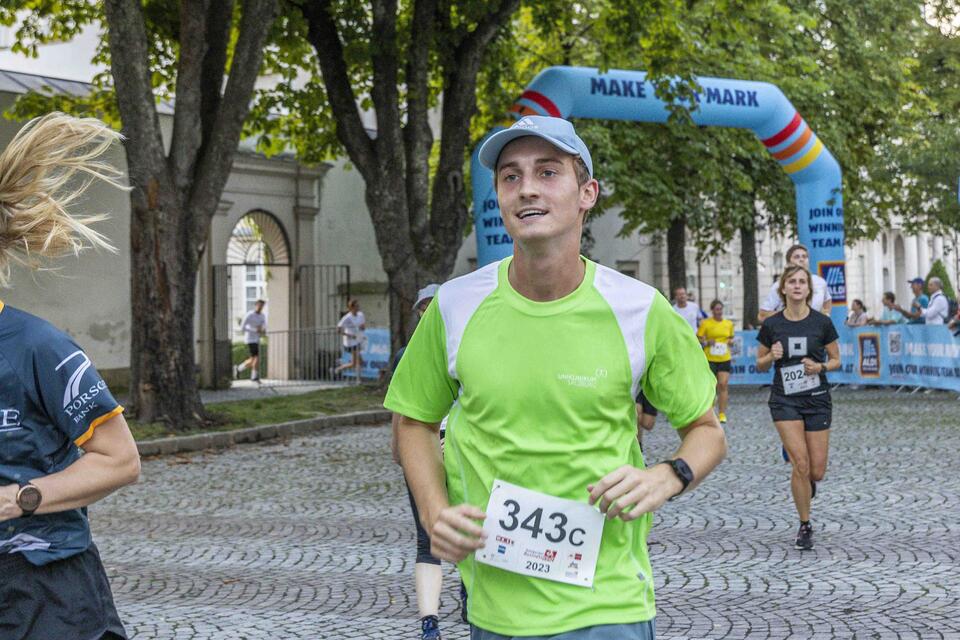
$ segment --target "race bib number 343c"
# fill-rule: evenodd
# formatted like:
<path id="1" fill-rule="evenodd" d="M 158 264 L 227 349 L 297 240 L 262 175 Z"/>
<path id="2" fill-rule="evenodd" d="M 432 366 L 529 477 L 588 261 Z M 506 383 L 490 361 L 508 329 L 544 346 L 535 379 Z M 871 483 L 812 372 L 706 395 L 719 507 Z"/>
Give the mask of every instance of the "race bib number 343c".
<path id="1" fill-rule="evenodd" d="M 479 562 L 512 572 L 584 587 L 592 588 L 605 517 L 594 507 L 586 503 L 558 498 L 495 479 L 486 511 L 487 517 L 483 527 L 488 536 L 484 548 L 475 553 Z"/>

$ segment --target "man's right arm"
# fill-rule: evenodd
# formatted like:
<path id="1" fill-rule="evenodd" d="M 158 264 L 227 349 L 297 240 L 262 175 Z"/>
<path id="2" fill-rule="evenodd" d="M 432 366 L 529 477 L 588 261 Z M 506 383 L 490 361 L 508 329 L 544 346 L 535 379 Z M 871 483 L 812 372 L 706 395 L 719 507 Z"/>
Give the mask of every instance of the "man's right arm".
<path id="1" fill-rule="evenodd" d="M 400 459 L 406 479 L 418 508 L 420 518 L 431 540 L 431 552 L 439 558 L 454 562 L 462 560 L 468 555 L 484 546 L 483 530 L 476 521 L 482 521 L 486 516 L 482 510 L 469 504 L 450 506 L 446 486 L 442 459 L 439 447 L 439 423 L 433 424 L 421 422 L 401 415 L 398 427 L 398 447 Z"/>

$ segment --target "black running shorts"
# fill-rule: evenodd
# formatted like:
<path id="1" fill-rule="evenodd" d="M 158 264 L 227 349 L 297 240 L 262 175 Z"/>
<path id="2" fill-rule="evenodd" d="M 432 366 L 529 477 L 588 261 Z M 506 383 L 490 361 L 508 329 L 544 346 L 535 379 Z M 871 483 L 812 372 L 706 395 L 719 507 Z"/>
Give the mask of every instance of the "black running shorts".
<path id="1" fill-rule="evenodd" d="M 716 362 L 708 361 L 711 370 L 715 376 L 720 372 L 731 373 L 731 362 L 730 360 L 722 362 Z"/>
<path id="2" fill-rule="evenodd" d="M 636 397 L 636 404 L 640 404 L 642 407 L 642 413 L 648 415 L 656 417 L 658 413 L 657 409 L 648 401 L 641 390 Z"/>
<path id="3" fill-rule="evenodd" d="M 126 639 L 126 634 L 115 607 L 109 583 L 96 546 L 92 544 L 85 552 L 41 566 L 36 566 L 27 561 L 21 553 L 0 554 L 0 637 L 4 640 L 59 640 L 115 638 Z"/>
<path id="4" fill-rule="evenodd" d="M 247 343 L 248 352 L 250 357 L 259 356 L 260 347 L 259 343 Z"/>
<path id="5" fill-rule="evenodd" d="M 832 421 L 832 401 L 829 392 L 817 395 L 793 397 L 772 394 L 768 403 L 773 421 L 803 421 L 805 431 L 811 432 L 830 429 Z"/>

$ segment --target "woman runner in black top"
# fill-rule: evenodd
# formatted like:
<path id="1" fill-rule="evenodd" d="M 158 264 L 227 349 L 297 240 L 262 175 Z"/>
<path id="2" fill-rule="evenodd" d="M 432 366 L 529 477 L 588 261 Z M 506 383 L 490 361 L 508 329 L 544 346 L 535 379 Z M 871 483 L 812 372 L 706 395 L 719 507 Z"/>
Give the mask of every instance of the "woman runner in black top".
<path id="1" fill-rule="evenodd" d="M 824 477 L 827 463 L 832 410 L 831 396 L 825 372 L 839 368 L 840 362 L 838 335 L 829 317 L 809 307 L 812 294 L 810 273 L 803 267 L 794 265 L 787 268 L 781 277 L 778 289 L 786 309 L 764 320 L 758 336 L 757 367 L 764 372 L 773 364 L 775 368 L 769 404 L 773 420 L 792 465 L 791 489 L 801 524 L 794 544 L 797 549 L 813 549 L 812 527 L 810 523 L 810 502 L 816 491 L 816 483 Z"/>

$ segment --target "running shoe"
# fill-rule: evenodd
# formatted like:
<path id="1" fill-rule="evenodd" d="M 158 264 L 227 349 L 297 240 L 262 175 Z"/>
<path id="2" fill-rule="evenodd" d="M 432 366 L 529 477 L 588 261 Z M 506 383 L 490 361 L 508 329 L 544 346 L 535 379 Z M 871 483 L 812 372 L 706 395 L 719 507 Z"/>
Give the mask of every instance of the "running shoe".
<path id="1" fill-rule="evenodd" d="M 239 379 L 241 375 L 241 372 L 240 365 L 234 365 L 233 369 L 234 377 L 235 379 Z"/>
<path id="2" fill-rule="evenodd" d="M 437 616 L 431 615 L 421 617 L 421 640 L 441 640 L 441 636 L 439 630 L 439 625 Z"/>
<path id="3" fill-rule="evenodd" d="M 784 462 L 789 462 L 789 457 L 787 452 L 784 446 L 782 446 L 781 449 L 781 455 Z"/>
<path id="4" fill-rule="evenodd" d="M 801 524 L 798 531 L 795 542 L 795 548 L 799 550 L 812 550 L 814 547 L 812 525 L 808 523 L 806 524 Z"/>
<path id="5" fill-rule="evenodd" d="M 722 425 L 727 423 L 727 418 L 725 413 L 721 412 L 720 412 L 718 418 L 719 416 L 719 421 Z"/>

